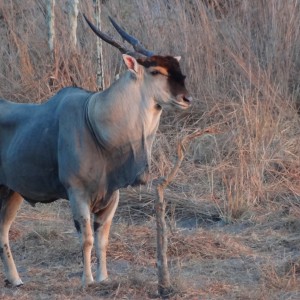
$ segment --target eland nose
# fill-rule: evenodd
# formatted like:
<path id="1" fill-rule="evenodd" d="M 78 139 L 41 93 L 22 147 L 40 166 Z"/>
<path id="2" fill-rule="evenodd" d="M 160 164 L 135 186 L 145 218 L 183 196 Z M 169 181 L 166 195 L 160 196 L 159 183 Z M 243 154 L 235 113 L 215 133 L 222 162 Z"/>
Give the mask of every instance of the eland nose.
<path id="1" fill-rule="evenodd" d="M 176 99 L 176 103 L 174 104 L 178 105 L 176 106 L 182 109 L 186 109 L 190 107 L 192 103 L 192 99 L 193 100 L 191 96 L 187 94 L 182 93 L 182 94 L 177 95 Z"/>
<path id="2" fill-rule="evenodd" d="M 183 95 L 182 99 L 183 97 L 183 101 L 184 101 L 189 104 L 191 104 L 193 99 L 191 96 L 187 95 Z"/>

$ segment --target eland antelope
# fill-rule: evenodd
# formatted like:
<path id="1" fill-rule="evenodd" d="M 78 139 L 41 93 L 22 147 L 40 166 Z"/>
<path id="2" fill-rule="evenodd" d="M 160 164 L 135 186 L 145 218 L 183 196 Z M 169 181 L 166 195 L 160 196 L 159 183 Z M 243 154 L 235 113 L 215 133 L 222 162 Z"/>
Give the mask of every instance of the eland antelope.
<path id="1" fill-rule="evenodd" d="M 138 40 L 124 31 L 120 26 L 111 19 L 112 24 L 125 40 L 133 46 L 134 51 L 130 51 L 121 43 L 97 29 L 87 18 L 86 20 L 92 30 L 102 39 L 120 50 L 128 70 L 106 90 L 96 93 L 73 87 L 64 88 L 43 104 L 19 104 L 0 99 L 0 253 L 7 282 L 16 287 L 23 284 L 17 271 L 9 245 L 9 229 L 24 198 L 32 205 L 36 203 L 48 203 L 61 198 L 69 200 L 76 229 L 80 237 L 83 256 L 83 268 L 82 283 L 85 287 L 94 281 L 91 269 L 91 250 L 95 241 L 97 261 L 96 281 L 101 282 L 107 278 L 106 251 L 111 223 L 119 200 L 119 188 L 147 183 L 149 172 L 152 145 L 158 127 L 162 109 L 173 108 L 187 109 L 192 102 L 184 83 L 185 78 L 179 66 L 179 57 L 155 55 L 143 47 Z"/>

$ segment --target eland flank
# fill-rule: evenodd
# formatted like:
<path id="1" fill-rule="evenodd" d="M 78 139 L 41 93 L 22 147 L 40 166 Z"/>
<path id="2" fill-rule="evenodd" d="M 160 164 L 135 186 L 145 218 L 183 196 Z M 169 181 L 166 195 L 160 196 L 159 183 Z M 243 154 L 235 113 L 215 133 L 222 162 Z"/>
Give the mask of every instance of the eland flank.
<path id="1" fill-rule="evenodd" d="M 34 205 L 36 203 L 48 203 L 61 198 L 69 200 L 76 229 L 80 237 L 83 255 L 83 269 L 82 282 L 84 286 L 93 282 L 91 267 L 91 251 L 95 241 L 97 260 L 96 280 L 100 282 L 107 278 L 106 259 L 106 251 L 111 223 L 119 200 L 119 189 L 130 185 L 132 186 L 146 183 L 148 179 L 152 145 L 158 127 L 162 109 L 176 108 L 185 109 L 191 105 L 191 99 L 184 85 L 185 77 L 182 73 L 179 64 L 179 57 L 155 55 L 143 47 L 140 42 L 127 33 L 111 19 L 113 25 L 126 41 L 132 44 L 135 50 L 131 52 L 113 38 L 100 31 L 86 19 L 90 27 L 99 37 L 116 47 L 122 52 L 127 71 L 105 91 L 96 93 L 73 87 L 64 88 L 43 104 L 19 104 L 0 99 L 0 254 L 4 267 L 6 281 L 16 287 L 23 284 L 17 271 L 9 245 L 9 230 L 23 199 Z"/>

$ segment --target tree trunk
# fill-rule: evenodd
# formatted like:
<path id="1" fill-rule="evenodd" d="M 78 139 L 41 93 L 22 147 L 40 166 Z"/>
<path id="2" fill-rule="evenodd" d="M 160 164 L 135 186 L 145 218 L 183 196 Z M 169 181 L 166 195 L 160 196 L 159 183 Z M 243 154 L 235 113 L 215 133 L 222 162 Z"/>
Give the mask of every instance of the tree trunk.
<path id="1" fill-rule="evenodd" d="M 77 26 L 78 8 L 79 0 L 68 0 L 67 7 L 68 7 L 68 11 L 70 30 L 70 38 L 71 48 L 73 52 L 76 52 L 77 44 Z"/>
<path id="2" fill-rule="evenodd" d="M 103 50 L 102 41 L 99 37 L 96 42 L 97 52 L 97 86 L 99 90 L 104 90 L 105 88 L 104 76 L 103 59 Z M 100 0 L 93 0 L 94 8 L 94 17 L 96 21 L 96 25 L 101 31 L 101 5 Z"/>
<path id="3" fill-rule="evenodd" d="M 54 13 L 55 5 L 55 0 L 47 0 L 47 19 L 48 39 L 48 44 L 50 52 L 50 54 L 52 62 L 54 61 L 55 53 L 55 44 L 54 46 L 55 40 L 55 11 Z"/>

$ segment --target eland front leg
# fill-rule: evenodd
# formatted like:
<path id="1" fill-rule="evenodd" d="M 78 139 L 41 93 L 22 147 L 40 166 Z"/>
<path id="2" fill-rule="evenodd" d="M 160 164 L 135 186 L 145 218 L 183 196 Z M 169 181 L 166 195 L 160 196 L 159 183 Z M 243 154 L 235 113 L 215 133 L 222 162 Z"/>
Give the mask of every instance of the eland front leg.
<path id="1" fill-rule="evenodd" d="M 76 229 L 79 235 L 82 249 L 83 261 L 83 266 L 82 285 L 87 286 L 94 282 L 91 269 L 91 253 L 93 245 L 94 240 L 90 220 L 90 208 L 88 198 L 84 196 L 83 197 L 84 193 L 78 192 L 74 193 L 70 193 L 70 202 Z"/>
<path id="2" fill-rule="evenodd" d="M 110 200 L 109 205 L 104 209 L 94 215 L 94 226 L 95 242 L 97 261 L 97 270 L 96 279 L 98 283 L 108 278 L 106 262 L 106 254 L 108 243 L 108 239 L 112 220 L 119 202 L 119 191 L 115 191 Z"/>
<path id="3" fill-rule="evenodd" d="M 23 284 L 22 280 L 20 278 L 16 268 L 9 244 L 9 230 L 12 223 L 16 216 L 18 210 L 23 200 L 23 198 L 17 193 L 11 191 L 6 195 L 0 194 L 0 255 L 4 266 L 4 270 L 6 278 L 6 281 L 14 286 L 19 286 Z"/>

